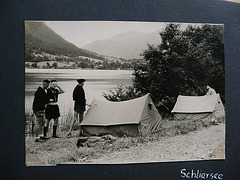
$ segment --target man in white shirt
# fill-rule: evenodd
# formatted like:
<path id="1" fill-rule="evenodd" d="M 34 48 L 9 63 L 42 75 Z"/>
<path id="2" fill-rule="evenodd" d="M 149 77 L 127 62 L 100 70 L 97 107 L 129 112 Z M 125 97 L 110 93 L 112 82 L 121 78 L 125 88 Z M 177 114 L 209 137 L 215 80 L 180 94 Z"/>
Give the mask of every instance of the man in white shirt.
<path id="1" fill-rule="evenodd" d="M 212 88 L 210 86 L 206 86 L 207 90 L 208 90 L 206 94 L 207 95 L 215 95 L 216 93 L 216 91 Z"/>

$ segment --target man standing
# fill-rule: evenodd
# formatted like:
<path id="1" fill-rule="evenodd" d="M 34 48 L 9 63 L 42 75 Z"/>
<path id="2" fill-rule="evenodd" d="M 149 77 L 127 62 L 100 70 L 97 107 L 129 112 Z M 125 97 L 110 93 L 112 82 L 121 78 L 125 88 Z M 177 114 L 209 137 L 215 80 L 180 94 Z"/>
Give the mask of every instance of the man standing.
<path id="1" fill-rule="evenodd" d="M 37 90 L 34 95 L 33 108 L 34 113 L 36 117 L 36 125 L 34 129 L 34 132 L 36 136 L 35 142 L 41 142 L 47 140 L 45 139 L 49 139 L 44 136 L 40 136 L 43 135 L 44 118 L 45 112 L 45 107 L 48 102 L 47 89 L 49 85 L 50 81 L 46 79 L 42 82 L 42 86 L 39 86 Z"/>
<path id="2" fill-rule="evenodd" d="M 73 128 L 74 123 L 79 119 L 79 125 L 82 122 L 83 118 L 84 111 L 86 110 L 85 108 L 86 104 L 85 93 L 83 88 L 85 80 L 86 79 L 79 79 L 77 80 L 78 84 L 75 88 L 73 92 L 73 100 L 75 101 L 74 106 L 74 118 L 71 123 L 70 125 L 70 129 L 68 135 L 68 137 L 71 137 L 71 132 Z M 82 130 L 80 125 L 80 135 L 82 134 Z"/>
<path id="3" fill-rule="evenodd" d="M 207 90 L 208 90 L 206 94 L 207 95 L 215 95 L 216 93 L 216 91 L 212 88 L 210 86 L 206 86 Z"/>
<path id="4" fill-rule="evenodd" d="M 50 123 L 51 119 L 54 119 L 53 130 L 52 138 L 60 138 L 56 133 L 58 125 L 58 121 L 60 116 L 60 113 L 58 103 L 58 95 L 64 93 L 64 92 L 61 87 L 57 85 L 57 81 L 55 80 L 51 80 L 51 87 L 47 89 L 47 93 L 49 100 L 49 102 L 46 107 L 46 120 L 44 126 L 44 136 L 47 136 L 48 126 L 49 128 L 49 121 Z"/>

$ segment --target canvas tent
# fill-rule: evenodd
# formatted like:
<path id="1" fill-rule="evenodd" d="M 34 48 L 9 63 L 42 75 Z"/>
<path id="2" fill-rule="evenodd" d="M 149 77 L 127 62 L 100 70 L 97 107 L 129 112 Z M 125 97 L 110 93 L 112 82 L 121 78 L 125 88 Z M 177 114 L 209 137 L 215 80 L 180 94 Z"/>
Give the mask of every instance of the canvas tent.
<path id="1" fill-rule="evenodd" d="M 218 93 L 217 95 L 201 96 L 185 96 L 179 95 L 177 99 L 176 103 L 172 111 L 170 112 L 174 113 L 174 117 L 179 120 L 192 119 L 192 120 L 199 119 L 208 119 L 212 121 L 220 120 L 224 120 L 225 118 L 225 110 L 222 102 Z"/>
<path id="2" fill-rule="evenodd" d="M 135 136 L 140 134 L 145 135 L 159 129 L 161 117 L 153 103 L 149 93 L 147 95 L 131 100 L 119 102 L 113 102 L 105 100 L 100 100 L 94 99 L 88 111 L 81 124 L 84 133 L 92 135 L 113 134 L 124 134 L 131 135 Z"/>

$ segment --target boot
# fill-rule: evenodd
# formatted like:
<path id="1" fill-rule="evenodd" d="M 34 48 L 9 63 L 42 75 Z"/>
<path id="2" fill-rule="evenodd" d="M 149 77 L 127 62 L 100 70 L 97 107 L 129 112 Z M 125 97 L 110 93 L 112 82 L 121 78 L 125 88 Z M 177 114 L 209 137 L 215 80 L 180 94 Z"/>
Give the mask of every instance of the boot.
<path id="1" fill-rule="evenodd" d="M 48 127 L 44 127 L 44 137 L 47 137 Z"/>
<path id="2" fill-rule="evenodd" d="M 44 136 L 39 138 L 42 138 L 40 139 L 46 140 L 50 138 L 48 136 L 47 138 L 48 127 L 44 127 L 43 129 L 44 133 Z"/>
<path id="3" fill-rule="evenodd" d="M 80 138 L 83 134 L 81 126 L 80 125 L 79 129 L 80 131 L 79 136 Z"/>
<path id="4" fill-rule="evenodd" d="M 57 127 L 56 125 L 53 125 L 53 133 L 52 137 L 55 138 L 60 138 L 60 137 L 56 135 Z"/>
<path id="5" fill-rule="evenodd" d="M 47 141 L 41 138 L 43 137 L 38 137 L 40 138 L 36 138 L 35 141 L 36 142 L 43 142 Z"/>

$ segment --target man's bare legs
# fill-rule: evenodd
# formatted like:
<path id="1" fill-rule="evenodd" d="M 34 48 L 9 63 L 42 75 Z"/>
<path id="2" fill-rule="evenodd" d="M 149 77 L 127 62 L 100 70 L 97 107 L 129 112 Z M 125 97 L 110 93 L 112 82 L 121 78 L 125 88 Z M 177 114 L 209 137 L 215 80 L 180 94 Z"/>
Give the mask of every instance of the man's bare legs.
<path id="1" fill-rule="evenodd" d="M 76 121 L 77 121 L 77 122 L 80 126 L 81 121 L 82 123 L 83 117 L 84 112 L 78 113 L 80 112 L 74 111 L 74 117 L 72 121 L 71 122 L 69 131 L 68 136 L 69 137 L 71 137 L 71 133 L 73 129 L 73 127 Z M 80 127 L 79 125 L 80 134 L 81 136 L 82 130 L 81 125 Z"/>

